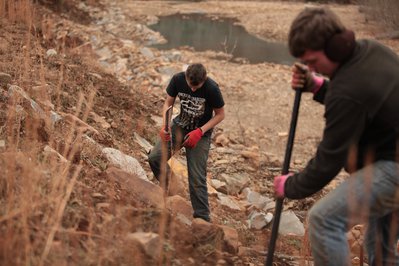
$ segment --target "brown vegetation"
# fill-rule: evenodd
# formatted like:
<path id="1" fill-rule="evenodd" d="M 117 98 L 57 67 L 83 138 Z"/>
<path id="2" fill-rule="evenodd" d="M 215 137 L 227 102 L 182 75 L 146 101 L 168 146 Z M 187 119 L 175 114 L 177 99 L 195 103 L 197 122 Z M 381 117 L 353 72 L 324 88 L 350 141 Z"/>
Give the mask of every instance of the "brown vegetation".
<path id="1" fill-rule="evenodd" d="M 120 146 L 118 139 L 130 138 L 129 127 L 146 129 L 144 125 L 146 108 L 139 102 L 145 100 L 145 95 L 136 94 L 138 98 L 131 97 L 126 92 L 126 87 L 118 82 L 114 77 L 97 67 L 85 51 L 73 49 L 82 44 L 68 36 L 51 36 L 49 28 L 56 26 L 56 21 L 46 8 L 50 7 L 58 12 L 69 11 L 65 14 L 81 21 L 90 17 L 73 8 L 77 3 L 73 1 L 38 1 L 41 5 L 36 5 L 28 0 L 1 0 L 0 5 L 0 69 L 11 77 L 1 82 L 0 121 L 0 138 L 2 142 L 0 157 L 0 250 L 0 264 L 5 265 L 29 264 L 34 265 L 89 264 L 120 264 L 132 262 L 130 254 L 136 248 L 127 246 L 120 240 L 128 232 L 126 227 L 131 211 L 118 204 L 128 193 L 119 189 L 118 182 L 100 174 L 100 169 L 105 168 L 101 157 L 86 147 L 84 136 L 90 136 L 100 144 L 136 151 L 132 142 L 129 146 Z M 110 133 L 92 128 L 92 110 L 115 121 L 126 120 L 126 127 L 112 129 Z M 56 47 L 62 52 L 47 58 L 46 50 L 51 47 Z M 145 216 L 158 215 L 149 209 L 143 211 Z M 55 120 L 54 113 L 63 115 L 62 121 Z M 108 198 L 109 205 L 99 203 Z M 140 260 L 139 251 L 133 260 Z M 116 215 L 115 222 L 108 219 Z M 108 88 L 113 88 L 112 95 Z"/>

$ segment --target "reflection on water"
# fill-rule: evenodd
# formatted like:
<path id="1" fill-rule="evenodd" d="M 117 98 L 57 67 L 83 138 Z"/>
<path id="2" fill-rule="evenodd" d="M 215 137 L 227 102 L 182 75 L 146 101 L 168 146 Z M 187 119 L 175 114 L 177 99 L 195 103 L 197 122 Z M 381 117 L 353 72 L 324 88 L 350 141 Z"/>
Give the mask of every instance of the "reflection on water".
<path id="1" fill-rule="evenodd" d="M 190 46 L 199 51 L 212 50 L 217 51 L 221 51 L 232 54 L 236 58 L 245 58 L 251 63 L 255 63 L 270 62 L 289 65 L 295 61 L 289 53 L 286 45 L 282 43 L 268 42 L 249 34 L 242 26 L 234 25 L 235 20 L 231 19 L 215 20 L 206 16 L 197 14 L 184 15 L 178 14 L 174 15 L 161 17 L 159 23 L 149 26 L 152 30 L 160 32 L 168 42 L 165 44 L 154 45 L 153 47 L 166 50 L 183 46 Z"/>

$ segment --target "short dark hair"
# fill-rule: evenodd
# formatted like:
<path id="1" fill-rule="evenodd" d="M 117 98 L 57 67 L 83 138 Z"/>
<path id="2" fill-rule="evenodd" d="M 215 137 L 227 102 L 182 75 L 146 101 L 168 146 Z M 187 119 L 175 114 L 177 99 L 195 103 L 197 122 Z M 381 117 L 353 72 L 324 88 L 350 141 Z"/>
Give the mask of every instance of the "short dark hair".
<path id="1" fill-rule="evenodd" d="M 207 77 L 207 73 L 205 67 L 200 63 L 195 63 L 189 65 L 185 73 L 185 75 L 187 79 L 191 85 L 196 86 L 200 84 L 205 81 Z"/>
<path id="2" fill-rule="evenodd" d="M 292 23 L 289 31 L 288 42 L 290 53 L 297 58 L 303 55 L 307 49 L 318 51 L 316 50 L 324 50 L 327 42 L 334 34 L 342 32 L 346 29 L 345 28 L 338 16 L 328 8 L 324 7 L 325 8 L 306 8 L 298 14 Z"/>

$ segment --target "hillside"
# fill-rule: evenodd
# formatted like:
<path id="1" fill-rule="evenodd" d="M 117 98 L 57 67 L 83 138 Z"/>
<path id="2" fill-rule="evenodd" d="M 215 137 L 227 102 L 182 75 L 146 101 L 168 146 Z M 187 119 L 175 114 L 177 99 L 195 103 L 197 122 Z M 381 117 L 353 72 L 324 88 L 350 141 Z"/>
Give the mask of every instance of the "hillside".
<path id="1" fill-rule="evenodd" d="M 264 265 L 271 227 L 264 219 L 274 211 L 272 180 L 281 170 L 294 94 L 290 88 L 290 67 L 273 63 L 251 64 L 233 61 L 228 54 L 209 51 L 197 52 L 186 46 L 166 52 L 147 47 L 147 42 L 162 39 L 160 34 L 149 30 L 148 25 L 157 21 L 157 16 L 179 13 L 186 14 L 200 11 L 215 18 L 234 17 L 250 33 L 264 39 L 285 42 L 290 22 L 305 4 L 296 2 L 278 2 L 202 1 L 197 2 L 85 0 L 45 1 L 9 1 L 3 0 L 0 9 L 0 208 L 0 265 Z M 182 70 L 187 63 L 203 62 L 211 76 L 219 83 L 226 102 L 226 119 L 215 129 L 209 161 L 208 172 L 212 224 L 191 217 L 192 210 L 188 195 L 184 151 L 179 152 L 170 163 L 174 173 L 171 189 L 165 194 L 150 172 L 146 154 L 157 138 L 166 86 L 172 74 Z M 323 125 L 323 108 L 306 95 L 302 100 L 291 170 L 302 169 L 311 157 L 321 137 Z M 289 224 L 279 237 L 276 249 L 276 265 L 312 265 L 307 239 L 300 233 L 292 233 Z M 356 32 L 359 38 L 377 38 L 383 31 L 377 22 L 366 18 L 357 5 L 331 5 Z M 324 190 L 311 198 L 299 201 L 285 201 L 284 211 L 300 229 L 306 230 L 306 212 L 314 202 L 347 175 L 343 173 Z M 359 264 L 362 226 L 358 225 L 348 236 L 352 249 L 353 265 Z M 399 53 L 399 42 L 393 38 L 380 40 Z"/>

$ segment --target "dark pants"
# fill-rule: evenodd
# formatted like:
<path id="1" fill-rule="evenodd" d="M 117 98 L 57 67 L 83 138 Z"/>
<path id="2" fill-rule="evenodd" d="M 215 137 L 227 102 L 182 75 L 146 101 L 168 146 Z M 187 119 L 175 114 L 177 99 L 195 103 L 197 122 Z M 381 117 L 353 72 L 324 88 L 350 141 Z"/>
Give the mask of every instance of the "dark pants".
<path id="1" fill-rule="evenodd" d="M 207 221 L 210 221 L 210 214 L 206 179 L 207 173 L 207 163 L 211 140 L 211 132 L 206 132 L 202 137 L 194 148 L 186 148 L 186 155 L 188 171 L 188 175 L 190 198 L 194 212 L 193 217 L 196 218 L 201 218 Z M 172 124 L 172 145 L 169 143 L 165 143 L 160 140 L 158 140 L 148 157 L 150 166 L 155 177 L 161 182 L 167 182 L 170 170 L 167 162 L 171 156 L 171 150 L 177 150 L 181 148 L 182 140 L 185 135 L 189 132 L 181 128 L 174 124 Z"/>

